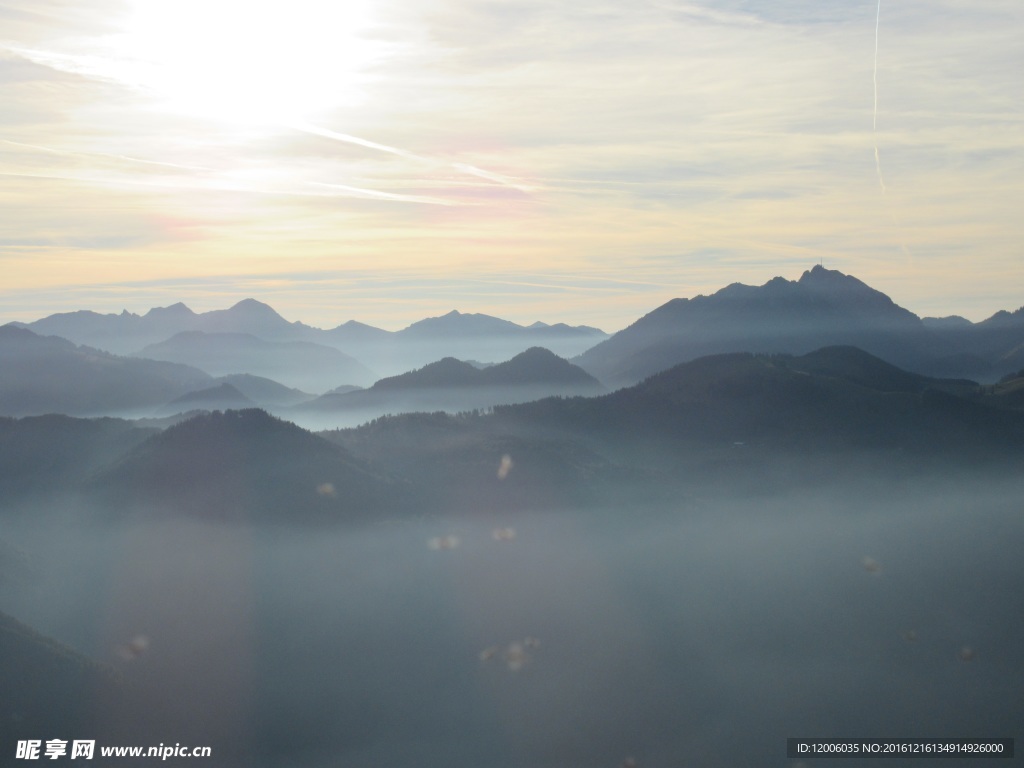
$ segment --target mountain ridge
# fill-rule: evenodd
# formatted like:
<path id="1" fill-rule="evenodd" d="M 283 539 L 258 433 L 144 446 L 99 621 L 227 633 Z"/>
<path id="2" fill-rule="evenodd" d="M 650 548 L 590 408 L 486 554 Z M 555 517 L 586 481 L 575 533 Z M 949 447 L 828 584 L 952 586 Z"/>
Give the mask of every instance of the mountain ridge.
<path id="1" fill-rule="evenodd" d="M 985 332 L 983 324 L 971 325 L 928 323 L 853 276 L 816 265 L 794 281 L 776 277 L 757 287 L 734 283 L 710 295 L 672 299 L 571 361 L 611 384 L 628 385 L 674 365 L 708 355 L 735 352 L 803 354 L 825 346 L 848 345 L 859 347 L 896 365 L 922 373 L 974 377 L 992 376 L 998 371 L 1000 350 L 1005 353 L 1016 332 L 1024 342 L 1024 323 L 1004 322 L 1000 326 L 1012 329 L 1001 340 L 989 332 L 990 346 L 977 343 Z"/>

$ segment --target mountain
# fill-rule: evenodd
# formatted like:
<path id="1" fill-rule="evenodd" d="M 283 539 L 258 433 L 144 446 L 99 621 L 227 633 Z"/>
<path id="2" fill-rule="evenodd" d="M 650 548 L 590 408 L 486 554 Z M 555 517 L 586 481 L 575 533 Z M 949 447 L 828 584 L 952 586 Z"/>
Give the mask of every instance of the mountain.
<path id="1" fill-rule="evenodd" d="M 599 382 L 583 370 L 543 348 L 533 347 L 500 364 L 479 368 L 469 363 L 448 357 L 415 370 L 396 376 L 381 379 L 364 392 L 382 392 L 391 390 L 438 389 L 473 387 L 502 387 L 534 385 L 556 388 L 584 389 L 599 390 Z"/>
<path id="2" fill-rule="evenodd" d="M 112 467 L 97 474 L 92 486 L 115 506 L 225 520 L 263 520 L 286 523 L 365 521 L 393 508 L 402 495 L 401 486 L 375 472 L 341 448 L 290 423 L 275 418 L 258 409 L 207 413 L 177 424 L 137 445 Z"/>
<path id="3" fill-rule="evenodd" d="M 158 414 L 164 414 L 168 415 L 196 410 L 221 410 L 250 408 L 256 405 L 253 401 L 241 393 L 237 388 L 223 381 L 216 386 L 188 393 L 170 402 L 158 410 Z"/>
<path id="4" fill-rule="evenodd" d="M 157 430 L 137 427 L 134 422 L 111 418 L 85 419 L 52 414 L 19 418 L 0 418 L 0 498 L 9 501 L 31 495 L 47 498 L 77 488 L 96 472 L 120 459 L 132 448 L 154 434 Z"/>
<path id="5" fill-rule="evenodd" d="M 268 305 L 250 298 L 239 302 L 228 309 L 196 313 L 181 303 L 153 309 L 142 315 L 126 312 L 109 314 L 81 311 L 55 314 L 29 323 L 14 324 L 41 334 L 57 336 L 119 354 L 128 354 L 161 342 L 183 332 L 248 334 L 269 342 L 308 342 L 332 347 L 358 359 L 385 375 L 396 374 L 446 356 L 491 360 L 507 358 L 532 346 L 546 346 L 565 356 L 578 354 L 608 336 L 600 330 L 586 326 L 550 325 L 539 322 L 527 327 L 486 315 L 451 312 L 441 317 L 427 318 L 395 333 L 352 320 L 331 329 L 325 330 L 286 320 Z"/>
<path id="6" fill-rule="evenodd" d="M 101 725 L 102 704 L 109 704 L 117 699 L 121 691 L 121 678 L 114 669 L 97 663 L 0 611 L 0 701 L 4 715 L 0 720 L 0 739 L 8 751 L 8 760 L 14 753 L 14 745 L 18 740 L 59 738 L 65 740 L 94 738 Z"/>
<path id="7" fill-rule="evenodd" d="M 249 333 L 271 341 L 299 340 L 305 338 L 309 332 L 317 330 L 300 323 L 291 323 L 285 320 L 269 306 L 253 299 L 244 299 L 228 309 L 197 314 L 180 302 L 169 307 L 153 308 L 142 316 L 124 311 L 119 314 L 102 314 L 89 311 L 81 311 L 55 314 L 20 326 L 41 334 L 53 335 L 120 354 L 127 354 L 147 345 L 159 342 L 183 331 L 201 331 L 209 333 Z"/>
<path id="8" fill-rule="evenodd" d="M 921 319 L 895 304 L 890 298 L 855 278 L 818 265 L 805 272 L 796 282 L 777 277 L 758 287 L 733 284 L 709 296 L 671 300 L 572 361 L 611 385 L 628 385 L 674 365 L 706 355 L 741 352 L 802 354 L 824 346 L 845 345 L 857 346 L 897 366 L 926 375 L 992 381 L 1015 368 L 1017 359 L 1024 361 L 1024 311 L 1001 312 L 977 325 L 959 317 Z"/>
<path id="9" fill-rule="evenodd" d="M 391 471 L 404 473 L 423 487 L 418 493 L 470 506 L 472 502 L 528 507 L 544 496 L 552 503 L 618 498 L 628 502 L 656 493 L 674 498 L 711 484 L 737 491 L 787 487 L 800 480 L 890 475 L 897 479 L 919 468 L 1016 468 L 1024 454 L 1024 414 L 995 407 L 983 388 L 969 381 L 937 379 L 904 371 L 853 347 L 828 347 L 802 356 L 735 353 L 704 357 L 661 372 L 636 385 L 597 397 L 548 398 L 526 403 L 497 406 L 485 413 L 422 413 L 380 418 L 356 428 L 323 433 L 358 455 Z M 508 455 L 517 482 L 529 487 L 508 490 L 495 473 L 504 461 Z"/>
<path id="10" fill-rule="evenodd" d="M 647 472 L 614 463 L 571 435 L 540 435 L 529 429 L 503 429 L 506 424 L 478 415 L 415 412 L 375 419 L 357 428 L 322 432 L 323 436 L 384 471 L 401 476 L 414 488 L 419 512 L 470 513 L 477 519 L 497 512 L 607 503 L 617 483 L 634 490 L 648 478 Z"/>
<path id="11" fill-rule="evenodd" d="M 247 374 L 230 374 L 216 379 L 229 384 L 255 403 L 261 407 L 276 406 L 290 406 L 313 399 L 314 395 L 293 388 L 287 387 L 271 379 Z"/>
<path id="12" fill-rule="evenodd" d="M 953 349 L 931 336 L 919 318 L 853 277 L 817 265 L 795 282 L 776 277 L 759 288 L 735 283 L 709 296 L 671 300 L 573 361 L 608 383 L 633 383 L 676 364 L 707 355 L 738 351 L 801 354 L 827 345 L 854 345 L 904 367 L 914 367 Z"/>
<path id="13" fill-rule="evenodd" d="M 301 341 L 271 342 L 246 333 L 209 333 L 201 331 L 181 332 L 163 342 L 150 345 L 135 353 L 134 357 L 177 362 L 194 366 L 216 376 L 245 373 L 271 379 L 295 388 L 322 391 L 343 383 L 368 383 L 374 379 L 373 373 L 355 359 L 332 347 Z"/>
<path id="14" fill-rule="evenodd" d="M 423 367 L 403 374 L 378 380 L 366 393 L 378 393 L 390 390 L 407 390 L 479 386 L 481 384 L 480 369 L 470 364 L 451 357 L 447 357 Z"/>
<path id="15" fill-rule="evenodd" d="M 1019 410 L 1024 410 L 1024 369 L 1004 377 L 997 383 L 987 388 L 986 393 L 988 401 L 997 406 Z"/>
<path id="16" fill-rule="evenodd" d="M 484 368 L 479 370 L 480 380 L 490 386 L 546 385 L 556 389 L 562 388 L 580 394 L 589 391 L 593 393 L 601 389 L 600 383 L 584 370 L 542 347 L 531 347 L 505 362 Z"/>
<path id="17" fill-rule="evenodd" d="M 385 343 L 393 336 L 392 332 L 352 320 L 351 320 L 332 329 L 323 331 L 323 337 L 326 343 L 330 343 L 343 349 L 353 346 L 358 346 L 368 344 L 380 344 Z"/>
<path id="18" fill-rule="evenodd" d="M 422 339 L 454 334 L 462 338 L 468 338 L 476 336 L 494 337 L 520 333 L 526 329 L 514 323 L 484 314 L 474 313 L 461 313 L 457 310 L 453 310 L 442 316 L 423 319 L 410 325 L 397 333 L 400 337 Z"/>
<path id="19" fill-rule="evenodd" d="M 550 325 L 540 322 L 525 326 L 481 313 L 465 313 L 454 310 L 447 314 L 418 321 L 399 331 L 389 332 L 352 322 L 324 332 L 324 337 L 386 376 L 397 375 L 447 357 L 488 362 L 508 359 L 531 347 L 542 346 L 561 356 L 577 355 L 608 336 L 603 331 L 586 326 Z"/>
<path id="20" fill-rule="evenodd" d="M 935 379 L 902 371 L 859 349 L 835 346 L 801 356 L 734 353 L 704 357 L 663 371 L 632 387 L 590 400 L 546 401 L 494 409 L 496 417 L 507 414 L 510 418 L 587 434 L 647 451 L 677 451 L 685 448 L 742 445 L 764 451 L 793 452 L 805 456 L 821 451 L 900 451 L 925 455 L 968 456 L 975 452 L 988 455 L 1004 450 L 1018 454 L 1024 447 L 1024 417 L 1011 416 L 983 402 L 982 388 L 970 381 Z"/>
<path id="21" fill-rule="evenodd" d="M 294 413 L 357 411 L 360 419 L 365 420 L 387 413 L 418 411 L 459 411 L 490 407 L 499 403 L 521 402 L 554 395 L 595 394 L 603 390 L 600 383 L 580 368 L 542 348 L 530 348 L 505 362 L 483 368 L 449 357 L 397 376 L 383 378 L 366 390 L 329 393 L 298 407 Z"/>
<path id="22" fill-rule="evenodd" d="M 212 378 L 198 369 L 175 363 L 120 357 L 55 337 L 44 337 L 22 328 L 8 325 L 0 327 L 0 413 L 15 416 L 58 412 L 74 415 L 122 414 L 147 411 L 185 393 L 212 384 Z"/>

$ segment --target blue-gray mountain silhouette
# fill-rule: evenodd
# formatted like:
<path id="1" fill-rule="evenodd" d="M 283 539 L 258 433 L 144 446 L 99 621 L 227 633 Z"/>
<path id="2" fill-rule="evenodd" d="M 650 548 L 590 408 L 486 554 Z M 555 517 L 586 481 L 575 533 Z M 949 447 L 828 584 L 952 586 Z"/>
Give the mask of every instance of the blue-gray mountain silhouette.
<path id="1" fill-rule="evenodd" d="M 0 327 L 0 414 L 17 416 L 58 412 L 76 415 L 101 415 L 150 409 L 189 392 L 212 384 L 212 378 L 199 369 L 176 363 L 121 357 L 84 346 L 78 346 L 64 339 L 40 336 L 26 329 L 8 325 Z"/>
<path id="2" fill-rule="evenodd" d="M 132 356 L 177 362 L 194 366 L 214 376 L 246 373 L 270 379 L 291 387 L 315 391 L 323 391 L 339 383 L 363 384 L 373 382 L 374 374 L 357 360 L 332 347 L 305 341 L 267 341 L 249 333 L 210 333 L 202 331 L 185 331 L 157 344 L 149 345 Z"/>
<path id="3" fill-rule="evenodd" d="M 458 411 L 490 406 L 498 403 L 519 402 L 552 395 L 593 394 L 603 390 L 600 383 L 585 371 L 543 348 L 533 347 L 502 363 L 483 368 L 449 357 L 397 376 L 382 378 L 365 390 L 330 393 L 300 406 L 301 411 L 326 411 L 352 409 L 372 410 L 374 414 L 421 410 L 439 410 Z"/>
<path id="4" fill-rule="evenodd" d="M 794 282 L 778 277 L 759 287 L 733 284 L 709 296 L 673 299 L 572 361 L 609 383 L 633 383 L 676 364 L 708 355 L 732 352 L 755 352 L 801 354 L 829 345 L 854 345 L 901 367 L 931 375 L 991 377 L 1000 370 L 1000 357 L 1024 340 L 1024 323 L 999 314 L 981 324 L 927 323 L 893 302 L 889 297 L 849 275 L 815 265 Z"/>

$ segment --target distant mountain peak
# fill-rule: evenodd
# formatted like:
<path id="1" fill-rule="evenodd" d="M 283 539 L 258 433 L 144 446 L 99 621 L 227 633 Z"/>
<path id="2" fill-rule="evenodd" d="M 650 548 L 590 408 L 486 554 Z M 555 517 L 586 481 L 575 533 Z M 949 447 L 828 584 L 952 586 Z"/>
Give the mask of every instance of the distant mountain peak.
<path id="1" fill-rule="evenodd" d="M 855 287 L 874 291 L 870 287 L 855 277 L 838 271 L 825 268 L 819 264 L 814 266 L 809 270 L 804 271 L 797 283 L 806 286 L 829 286 L 842 285 L 850 288 Z"/>
<path id="2" fill-rule="evenodd" d="M 265 315 L 277 318 L 281 316 L 269 305 L 252 298 L 247 298 L 238 302 L 228 309 L 227 312 Z"/>
<path id="3" fill-rule="evenodd" d="M 222 382 L 216 386 L 190 392 L 172 401 L 170 405 L 180 405 L 201 402 L 205 404 L 221 403 L 225 407 L 237 408 L 242 407 L 254 407 L 255 403 L 229 382 Z"/>
<path id="4" fill-rule="evenodd" d="M 895 304 L 888 296 L 849 275 L 816 264 L 794 281 L 777 276 L 759 287 L 734 283 L 711 295 L 669 301 L 601 344 L 595 346 L 576 359 L 583 367 L 607 382 L 635 381 L 672 365 L 706 355 L 739 351 L 803 353 L 819 347 L 840 344 L 855 344 L 885 357 L 911 359 L 928 343 L 920 318 Z"/>
<path id="5" fill-rule="evenodd" d="M 833 279 L 846 279 L 852 277 L 837 270 L 832 270 L 825 268 L 820 264 L 816 264 L 809 270 L 805 270 L 798 282 L 803 282 L 812 280 Z"/>
<path id="6" fill-rule="evenodd" d="M 377 391 L 381 390 L 432 387 L 470 386 L 477 383 L 479 371 L 470 364 L 451 357 L 446 357 L 417 369 L 397 376 L 387 377 L 379 380 L 370 388 Z"/>
<path id="7" fill-rule="evenodd" d="M 178 302 L 166 307 L 153 307 L 143 316 L 150 319 L 171 317 L 175 318 L 182 317 L 190 317 L 196 314 L 182 302 Z"/>
<path id="8" fill-rule="evenodd" d="M 522 327 L 510 321 L 479 313 L 463 313 L 457 310 L 452 310 L 446 314 L 421 320 L 412 324 L 398 333 L 407 336 L 419 336 L 439 333 L 481 336 L 522 332 Z"/>

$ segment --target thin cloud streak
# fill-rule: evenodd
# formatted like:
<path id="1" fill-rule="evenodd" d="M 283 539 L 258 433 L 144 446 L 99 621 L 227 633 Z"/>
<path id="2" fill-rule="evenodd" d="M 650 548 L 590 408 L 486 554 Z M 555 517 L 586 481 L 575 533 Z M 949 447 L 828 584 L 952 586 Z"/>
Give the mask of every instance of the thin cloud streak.
<path id="1" fill-rule="evenodd" d="M 126 155 L 95 152 L 89 152 L 77 150 L 67 150 L 26 143 L 0 138 L 0 143 L 51 154 L 88 159 L 98 158 L 103 159 L 109 159 L 128 162 L 182 170 L 207 172 L 213 169 L 201 166 L 189 165 L 131 157 Z"/>
<path id="2" fill-rule="evenodd" d="M 390 146 L 371 141 L 354 136 L 307 124 L 294 123 L 287 126 L 296 130 L 337 141 L 356 145 L 398 156 L 421 163 L 432 165 L 445 165 L 467 174 L 471 175 L 525 192 L 532 191 L 532 187 L 527 186 L 512 178 L 484 170 L 465 163 L 448 163 Z"/>

